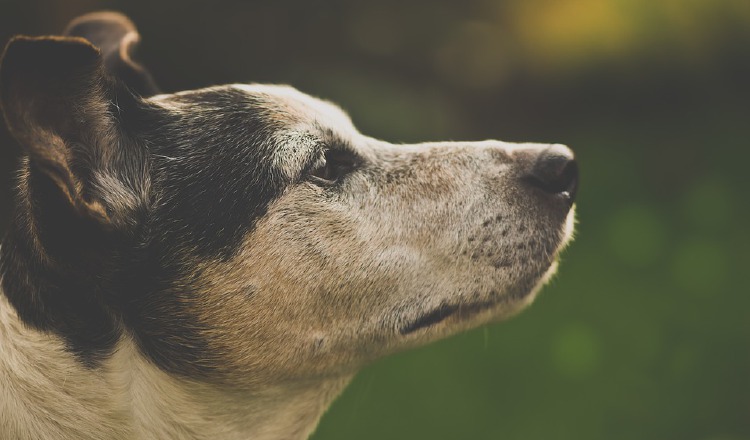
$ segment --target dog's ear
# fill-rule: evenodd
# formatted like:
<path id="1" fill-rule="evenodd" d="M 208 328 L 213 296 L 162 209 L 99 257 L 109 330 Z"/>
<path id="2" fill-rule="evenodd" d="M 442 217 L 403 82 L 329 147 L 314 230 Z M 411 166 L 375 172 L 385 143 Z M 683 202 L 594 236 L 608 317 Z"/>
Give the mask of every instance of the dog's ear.
<path id="1" fill-rule="evenodd" d="M 158 88 L 149 72 L 142 66 L 133 60 L 134 51 L 140 41 L 140 36 L 132 21 L 122 14 L 114 12 L 95 12 L 78 17 L 70 22 L 64 32 L 65 36 L 73 36 L 85 38 L 100 50 L 107 71 L 125 83 L 133 92 L 145 97 L 160 93 Z"/>
<path id="2" fill-rule="evenodd" d="M 9 41 L 0 64 L 0 100 L 10 132 L 21 144 L 29 158 L 30 176 L 53 183 L 40 186 L 57 189 L 54 197 L 73 209 L 76 216 L 88 218 L 104 226 L 112 226 L 131 221 L 126 218 L 144 197 L 145 153 L 126 140 L 122 126 L 122 118 L 136 112 L 138 99 L 123 88 L 119 88 L 114 80 L 106 74 L 100 51 L 86 40 L 75 37 L 28 37 L 20 36 Z"/>

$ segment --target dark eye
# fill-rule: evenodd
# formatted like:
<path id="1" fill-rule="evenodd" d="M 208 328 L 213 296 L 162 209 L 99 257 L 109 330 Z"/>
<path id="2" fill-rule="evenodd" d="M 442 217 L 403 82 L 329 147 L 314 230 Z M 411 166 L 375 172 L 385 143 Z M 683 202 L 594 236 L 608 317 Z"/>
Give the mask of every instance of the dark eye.
<path id="1" fill-rule="evenodd" d="M 323 159 L 314 166 L 310 173 L 310 177 L 313 182 L 320 184 L 333 184 L 340 180 L 347 174 L 354 170 L 356 163 L 354 155 L 348 152 L 339 150 L 327 150 Z"/>

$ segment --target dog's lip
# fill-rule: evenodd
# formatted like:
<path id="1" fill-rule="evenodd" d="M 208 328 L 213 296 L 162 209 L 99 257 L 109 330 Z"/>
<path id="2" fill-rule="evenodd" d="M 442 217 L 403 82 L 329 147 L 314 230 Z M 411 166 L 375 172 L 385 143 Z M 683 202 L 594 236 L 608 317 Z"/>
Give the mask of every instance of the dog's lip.
<path id="1" fill-rule="evenodd" d="M 457 304 L 443 303 L 425 314 L 400 326 L 399 331 L 402 335 L 407 335 L 428 327 L 438 324 L 455 315 L 460 317 L 462 320 L 468 318 L 493 307 L 501 302 L 501 299 L 492 301 L 484 301 L 466 304 Z"/>
<path id="2" fill-rule="evenodd" d="M 512 303 L 516 301 L 522 301 L 530 295 L 534 296 L 556 271 L 559 263 L 559 254 L 563 247 L 569 242 L 572 232 L 573 216 L 569 213 L 566 222 L 569 226 L 565 236 L 558 245 L 546 269 L 536 277 L 529 285 L 520 287 L 513 292 L 500 295 L 494 290 L 490 292 L 489 297 L 479 301 L 466 303 L 457 303 L 445 301 L 414 319 L 409 320 L 398 326 L 399 333 L 404 336 L 414 333 L 418 331 L 438 324 L 455 315 L 462 321 L 495 307 L 502 303 Z M 562 197 L 571 202 L 571 211 L 574 205 L 570 199 L 570 195 L 563 192 Z M 495 262 L 492 267 L 498 268 L 505 265 L 501 262 Z"/>
<path id="3" fill-rule="evenodd" d="M 460 321 L 464 321 L 481 313 L 492 309 L 502 304 L 511 304 L 515 302 L 523 302 L 530 296 L 534 296 L 556 271 L 559 261 L 556 256 L 547 269 L 531 282 L 524 286 L 520 286 L 512 292 L 501 294 L 494 290 L 490 292 L 489 297 L 475 302 L 461 303 L 456 303 L 445 301 L 414 319 L 409 320 L 398 327 L 399 332 L 403 337 L 426 328 L 434 326 L 450 318 L 455 317 Z"/>

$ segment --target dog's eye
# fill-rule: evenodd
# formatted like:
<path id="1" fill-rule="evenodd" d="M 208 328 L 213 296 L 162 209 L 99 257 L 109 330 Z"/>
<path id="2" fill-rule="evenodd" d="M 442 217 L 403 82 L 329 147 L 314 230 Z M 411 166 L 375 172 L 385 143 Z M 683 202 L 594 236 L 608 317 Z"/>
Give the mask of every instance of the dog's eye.
<path id="1" fill-rule="evenodd" d="M 327 150 L 323 159 L 314 166 L 310 173 L 310 177 L 313 182 L 321 184 L 334 184 L 355 168 L 356 162 L 352 154 L 344 151 L 336 150 Z"/>

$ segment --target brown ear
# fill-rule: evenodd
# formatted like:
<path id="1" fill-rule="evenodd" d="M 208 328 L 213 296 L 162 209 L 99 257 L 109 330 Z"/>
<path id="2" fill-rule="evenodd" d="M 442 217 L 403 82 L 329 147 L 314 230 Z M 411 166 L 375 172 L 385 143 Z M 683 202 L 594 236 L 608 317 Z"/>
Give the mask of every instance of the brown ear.
<path id="1" fill-rule="evenodd" d="M 30 160 L 30 171 L 40 172 L 52 181 L 77 215 L 95 220 L 103 225 L 122 224 L 144 198 L 143 186 L 146 162 L 140 148 L 124 140 L 121 128 L 123 117 L 137 111 L 137 98 L 118 88 L 117 83 L 106 74 L 100 51 L 87 41 L 77 37 L 29 37 L 19 36 L 10 41 L 0 62 L 0 101 L 10 133 L 20 142 Z"/>
<path id="2" fill-rule="evenodd" d="M 93 133 L 106 133 L 111 125 L 105 116 L 108 112 L 104 95 L 103 72 L 99 51 L 85 40 L 78 38 L 44 37 L 39 38 L 19 36 L 14 38 L 8 43 L 0 65 L 0 100 L 10 132 L 24 148 L 33 164 L 45 173 L 58 186 L 62 193 L 80 214 L 106 221 L 108 216 L 106 211 L 100 203 L 85 196 L 83 181 L 73 172 L 74 156 L 74 145 L 78 142 L 91 142 Z"/>
<path id="3" fill-rule="evenodd" d="M 134 92 L 142 96 L 150 96 L 160 93 L 152 77 L 147 70 L 133 60 L 134 51 L 140 41 L 140 36 L 134 24 L 124 14 L 103 11 L 86 14 L 77 18 L 70 22 L 65 30 L 63 35 L 81 37 L 86 39 L 100 50 L 107 71 L 122 81 Z"/>

